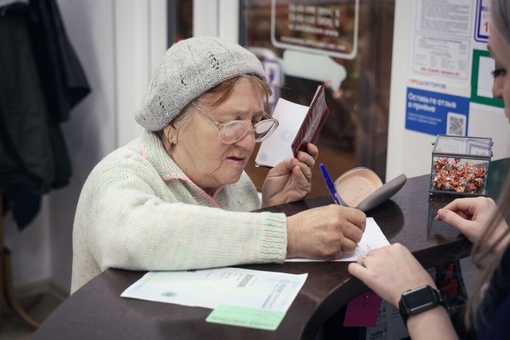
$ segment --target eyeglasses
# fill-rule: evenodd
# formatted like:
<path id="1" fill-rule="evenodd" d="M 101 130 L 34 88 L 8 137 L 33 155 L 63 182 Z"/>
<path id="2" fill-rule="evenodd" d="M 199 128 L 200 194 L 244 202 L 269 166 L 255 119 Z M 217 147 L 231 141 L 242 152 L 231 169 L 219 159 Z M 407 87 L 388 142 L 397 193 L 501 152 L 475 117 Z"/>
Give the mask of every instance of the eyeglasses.
<path id="1" fill-rule="evenodd" d="M 225 123 L 219 122 L 211 118 L 207 112 L 194 103 L 192 102 L 193 106 L 205 115 L 205 117 L 213 123 L 219 130 L 219 138 L 222 143 L 228 144 L 232 144 L 242 139 L 248 132 L 254 132 L 256 142 L 261 142 L 266 139 L 275 131 L 279 124 L 278 120 L 273 118 L 266 114 L 264 114 L 262 120 L 255 123 L 247 120 L 233 120 Z"/>

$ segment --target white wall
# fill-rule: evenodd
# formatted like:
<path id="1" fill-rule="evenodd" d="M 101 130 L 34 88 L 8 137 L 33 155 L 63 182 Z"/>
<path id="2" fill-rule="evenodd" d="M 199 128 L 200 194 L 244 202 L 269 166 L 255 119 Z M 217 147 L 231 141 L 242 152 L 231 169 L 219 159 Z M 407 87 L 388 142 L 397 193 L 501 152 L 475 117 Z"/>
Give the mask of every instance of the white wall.
<path id="1" fill-rule="evenodd" d="M 67 187 L 51 192 L 44 197 L 43 206 L 36 220 L 20 234 L 9 216 L 6 221 L 6 243 L 13 253 L 13 277 L 15 288 L 49 280 L 67 292 L 70 287 L 72 256 L 72 227 L 75 209 L 81 188 L 93 166 L 106 155 L 117 147 L 138 136 L 141 130 L 134 121 L 134 112 L 144 95 L 153 71 L 161 59 L 167 47 L 166 22 L 166 0 L 143 1 L 139 0 L 57 0 L 68 36 L 83 66 L 93 92 L 73 109 L 70 120 L 62 125 L 73 167 L 71 182 Z"/>
<path id="2" fill-rule="evenodd" d="M 194 0 L 193 13 L 193 36 L 200 36 L 204 35 L 221 37 L 234 42 L 239 42 L 239 2 L 230 0 Z M 212 13 L 216 13 L 216 15 L 211 15 Z"/>
<path id="3" fill-rule="evenodd" d="M 431 143 L 435 141 L 435 136 L 405 129 L 406 107 L 406 92 L 410 75 L 411 43 L 414 23 L 416 19 L 413 11 L 416 0 L 396 0 L 393 48 L 392 73 L 390 97 L 390 108 L 388 142 L 387 167 L 386 175 L 387 179 L 391 179 L 404 172 L 409 177 L 421 175 L 430 173 L 432 147 Z M 494 154 L 493 160 L 499 159 L 510 156 L 510 138 L 508 121 L 504 115 L 503 109 L 480 105 L 471 103 L 469 111 L 469 127 L 468 132 L 470 136 L 481 137 L 492 137 L 494 144 L 493 150 Z M 445 82 L 444 79 L 436 79 L 432 77 L 420 76 L 426 80 Z M 470 80 L 465 84 L 460 85 L 469 90 Z M 475 4 L 477 0 L 463 0 L 469 1 Z M 471 71 L 471 64 L 467 67 Z"/>

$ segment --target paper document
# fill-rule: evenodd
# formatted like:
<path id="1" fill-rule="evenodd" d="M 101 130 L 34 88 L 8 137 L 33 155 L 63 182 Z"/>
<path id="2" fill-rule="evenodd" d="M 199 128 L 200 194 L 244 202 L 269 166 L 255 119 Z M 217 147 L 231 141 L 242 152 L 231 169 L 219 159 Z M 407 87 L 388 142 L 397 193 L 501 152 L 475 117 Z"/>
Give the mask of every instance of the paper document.
<path id="1" fill-rule="evenodd" d="M 354 252 L 350 253 L 346 253 L 344 257 L 333 261 L 354 262 L 359 256 L 367 253 L 370 249 L 374 249 L 382 247 L 390 244 L 389 242 L 373 218 L 367 216 L 366 223 L 366 227 L 362 237 L 356 248 Z M 302 258 L 294 258 L 290 259 L 287 259 L 286 262 L 303 262 L 324 261 L 322 260 L 317 260 Z"/>
<path id="2" fill-rule="evenodd" d="M 255 160 L 257 166 L 262 166 L 273 167 L 282 161 L 296 156 L 299 150 L 304 150 L 308 143 L 314 143 L 329 114 L 329 110 L 326 103 L 324 86 L 320 85 L 317 89 L 313 99 L 311 105 L 307 106 L 291 102 L 282 98 L 279 98 L 272 116 L 278 120 L 280 124 L 273 134 L 261 143 L 260 147 Z"/>
<path id="3" fill-rule="evenodd" d="M 227 267 L 207 270 L 175 271 L 165 271 L 149 272 L 125 290 L 121 295 L 123 297 L 209 308 L 213 309 L 220 305 L 238 306 L 284 312 L 288 309 L 306 280 L 308 274 L 290 274 L 275 272 L 269 272 Z"/>

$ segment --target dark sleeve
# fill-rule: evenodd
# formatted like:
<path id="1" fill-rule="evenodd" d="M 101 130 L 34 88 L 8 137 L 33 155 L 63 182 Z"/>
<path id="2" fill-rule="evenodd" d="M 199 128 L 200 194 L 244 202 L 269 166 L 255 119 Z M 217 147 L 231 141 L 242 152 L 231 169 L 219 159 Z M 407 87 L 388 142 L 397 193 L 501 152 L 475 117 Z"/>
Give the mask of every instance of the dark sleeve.
<path id="1" fill-rule="evenodd" d="M 47 104 L 52 118 L 55 122 L 66 122 L 70 116 L 70 110 L 91 91 L 85 73 L 75 52 L 68 38 L 55 0 L 30 0 L 29 3 L 34 22 L 33 29 L 33 36 L 35 49 L 40 65 L 42 83 L 45 95 L 48 100 Z"/>
<path id="2" fill-rule="evenodd" d="M 477 335 L 477 339 L 508 339 L 510 332 L 510 247 L 509 245 L 501 259 L 499 266 L 496 269 L 492 278 L 480 311 L 482 314 L 481 324 Z"/>

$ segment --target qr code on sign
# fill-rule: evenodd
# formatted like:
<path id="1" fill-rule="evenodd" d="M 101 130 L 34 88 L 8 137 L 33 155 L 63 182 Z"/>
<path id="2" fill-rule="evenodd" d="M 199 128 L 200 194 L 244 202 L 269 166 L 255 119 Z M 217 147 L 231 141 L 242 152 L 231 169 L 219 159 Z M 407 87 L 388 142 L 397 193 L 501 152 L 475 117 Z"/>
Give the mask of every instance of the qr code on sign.
<path id="1" fill-rule="evenodd" d="M 464 115 L 451 112 L 450 111 L 447 115 L 447 135 L 465 136 L 466 134 L 466 116 Z"/>

